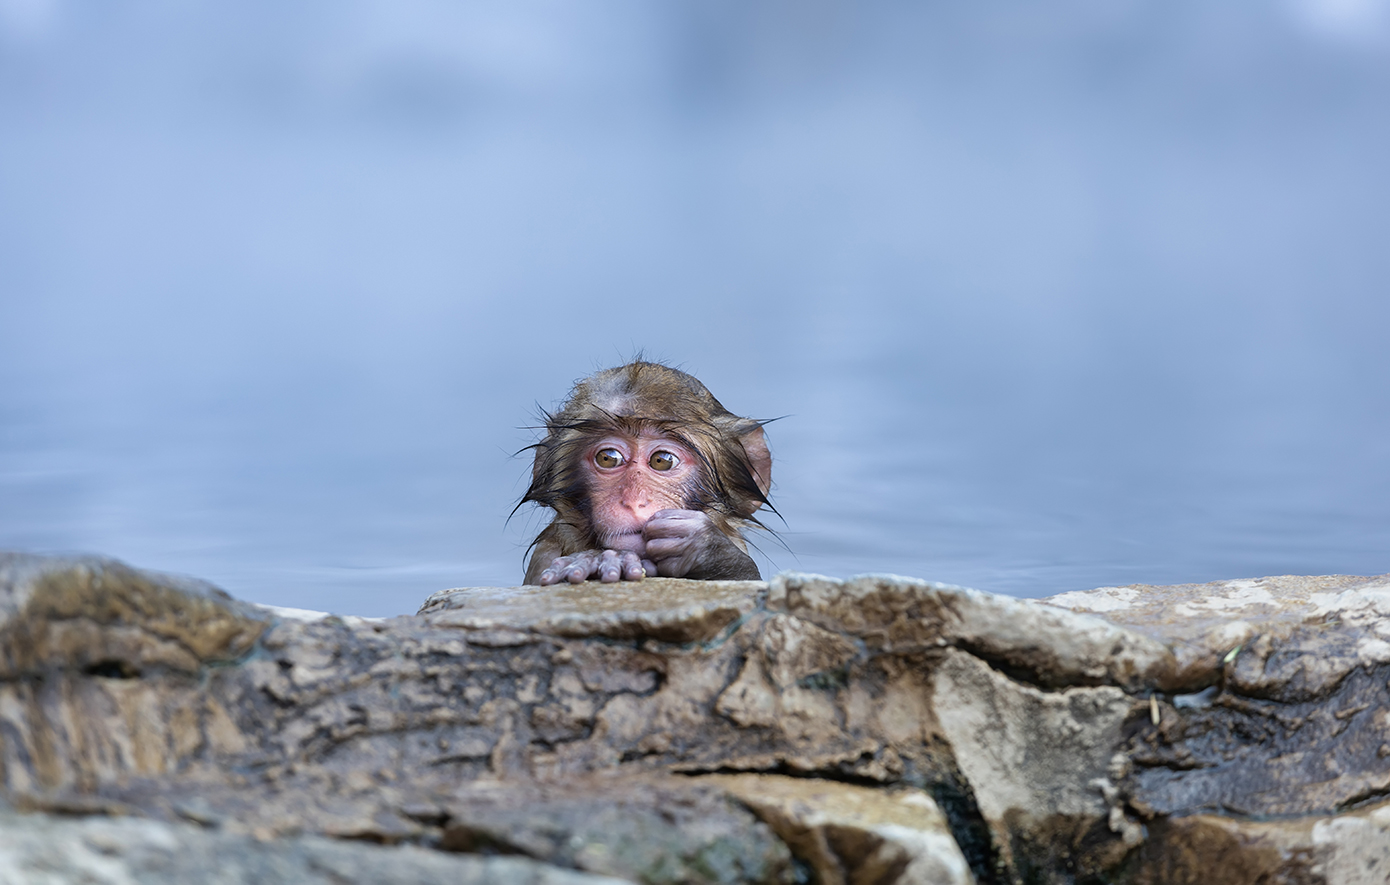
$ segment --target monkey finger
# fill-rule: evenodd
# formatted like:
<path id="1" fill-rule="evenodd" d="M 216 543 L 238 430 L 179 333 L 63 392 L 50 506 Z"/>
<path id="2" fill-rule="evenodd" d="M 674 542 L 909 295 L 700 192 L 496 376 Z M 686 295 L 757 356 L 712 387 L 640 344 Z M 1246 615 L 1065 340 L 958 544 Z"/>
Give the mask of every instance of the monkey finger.
<path id="1" fill-rule="evenodd" d="M 646 551 L 650 560 L 654 562 L 659 562 L 666 559 L 684 554 L 689 547 L 689 537 L 664 537 L 651 540 L 646 544 Z"/>
<path id="2" fill-rule="evenodd" d="M 588 564 L 577 564 L 570 567 L 565 573 L 565 579 L 571 583 L 581 583 L 588 579 L 593 570 Z"/>
<path id="3" fill-rule="evenodd" d="M 666 510 L 655 513 L 643 528 L 644 539 L 663 538 L 688 537 L 705 530 L 709 523 L 709 516 L 701 511 L 681 510 Z"/>
<path id="4" fill-rule="evenodd" d="M 539 578 L 539 582 L 541 586 L 548 586 L 559 582 L 564 579 L 565 572 L 570 561 L 570 557 L 562 557 L 554 560 L 549 567 L 542 572 Z"/>
<path id="5" fill-rule="evenodd" d="M 686 577 L 690 572 L 693 565 L 691 557 L 684 555 L 662 559 L 658 564 L 659 573 L 664 576 L 673 577 Z"/>
<path id="6" fill-rule="evenodd" d="M 705 511 L 690 509 L 664 509 L 655 512 L 651 518 L 654 519 L 700 519 L 706 516 Z"/>
<path id="7" fill-rule="evenodd" d="M 641 566 L 647 577 L 654 577 L 658 575 L 658 570 L 656 565 L 651 561 L 644 558 L 641 562 Z"/>
<path id="8" fill-rule="evenodd" d="M 598 564 L 597 552 L 587 551 L 573 555 L 556 558 L 546 570 L 541 573 L 540 582 L 542 586 L 558 583 L 562 580 L 572 583 L 581 583 L 595 572 Z"/>
<path id="9" fill-rule="evenodd" d="M 628 552 L 624 552 L 621 557 L 622 579 L 631 581 L 640 580 L 645 577 L 645 573 L 642 562 L 636 553 Z"/>
<path id="10" fill-rule="evenodd" d="M 623 576 L 624 568 L 624 563 L 617 551 L 609 549 L 604 551 L 596 567 L 599 580 L 604 583 L 612 583 L 617 581 Z"/>

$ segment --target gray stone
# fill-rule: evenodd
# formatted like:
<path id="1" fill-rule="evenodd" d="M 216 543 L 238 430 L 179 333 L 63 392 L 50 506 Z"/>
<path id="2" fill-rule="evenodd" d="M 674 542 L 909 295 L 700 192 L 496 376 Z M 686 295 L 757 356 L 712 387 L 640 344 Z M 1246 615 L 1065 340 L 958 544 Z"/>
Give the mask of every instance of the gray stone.
<path id="1" fill-rule="evenodd" d="M 855 636 L 877 651 L 904 653 L 936 647 L 958 647 L 990 663 L 1018 672 L 1031 682 L 1048 687 L 1110 684 L 1129 689 L 1174 683 L 1176 660 L 1172 650 L 1160 639 L 1129 630 L 1102 619 L 1037 605 L 1034 601 L 993 595 L 970 589 L 900 577 L 867 575 L 846 581 L 785 572 L 772 580 L 767 606 Z"/>
<path id="2" fill-rule="evenodd" d="M 472 588 L 441 591 L 427 598 L 418 613 L 441 625 L 456 626 L 470 631 L 507 630 L 533 631 L 558 636 L 622 639 L 652 638 L 675 643 L 709 641 L 756 608 L 766 585 L 758 581 L 692 581 L 656 579 L 638 582 L 563 584 L 548 587 Z"/>
<path id="3" fill-rule="evenodd" d="M 0 811 L 0 885 L 189 885 L 340 885 L 394 883 L 401 885 L 601 885 L 623 881 L 558 868 L 522 858 L 457 855 L 409 846 L 381 847 L 304 835 L 268 841 L 146 819 L 96 817 L 74 820 L 39 814 L 21 815 Z"/>
<path id="4" fill-rule="evenodd" d="M 973 788 L 975 801 L 1012 867 L 1022 865 L 1026 859 L 1013 857 L 1015 839 L 1050 840 L 1059 822 L 1068 828 L 1078 822 L 1098 830 L 1101 824 L 1121 837 L 1113 842 L 1101 834 L 1102 855 L 1085 860 L 1088 866 L 1099 869 L 1115 865 L 1130 847 L 1142 840 L 1141 827 L 1126 818 L 1115 802 L 1116 788 L 1109 778 L 1114 753 L 1124 740 L 1123 727 L 1136 702 L 1115 687 L 1080 687 L 1048 692 L 1010 680 L 969 655 L 951 649 L 935 672 L 935 712 L 942 732 L 966 780 Z"/>
<path id="5" fill-rule="evenodd" d="M 1096 613 L 1131 630 L 1159 640 L 1173 650 L 1181 676 L 1179 683 L 1194 688 L 1210 684 L 1223 672 L 1226 655 L 1238 650 L 1237 666 L 1227 674 L 1243 694 L 1293 701 L 1325 695 L 1353 669 L 1390 663 L 1390 576 L 1371 578 L 1344 576 L 1282 576 L 1194 585 L 1109 587 L 1054 596 L 1042 602 L 1078 612 Z M 1301 650 L 1295 653 L 1288 651 L 1290 642 Z"/>
<path id="6" fill-rule="evenodd" d="M 139 880 L 143 864 L 195 864 L 198 854 L 238 853 L 268 869 L 319 869 L 317 856 L 357 857 L 350 870 L 396 869 L 409 882 L 414 857 L 456 865 L 464 882 L 485 864 L 515 861 L 505 876 L 606 876 L 649 883 L 821 882 L 1376 882 L 1388 855 L 1384 805 L 1390 797 L 1390 579 L 1282 578 L 1175 588 L 1110 588 L 1035 602 L 884 575 L 842 581 L 788 573 L 768 583 L 650 579 L 630 585 L 455 589 L 431 596 L 418 616 L 377 621 L 270 610 L 238 602 L 202 583 L 137 571 L 109 560 L 0 557 L 0 796 L 22 812 L 5 863 L 52 863 L 49 845 L 66 845 L 58 881 L 81 881 L 104 863 L 81 827 L 128 826 L 131 849 L 109 868 Z"/>

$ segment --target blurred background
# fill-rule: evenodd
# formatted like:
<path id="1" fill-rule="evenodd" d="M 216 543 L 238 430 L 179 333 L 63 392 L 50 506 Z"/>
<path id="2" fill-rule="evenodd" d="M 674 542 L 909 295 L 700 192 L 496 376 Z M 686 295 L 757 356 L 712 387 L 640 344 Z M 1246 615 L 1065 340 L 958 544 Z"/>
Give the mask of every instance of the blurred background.
<path id="1" fill-rule="evenodd" d="M 772 419 L 777 536 L 757 538 L 763 571 L 893 572 L 1028 597 L 1130 582 L 1177 583 L 1272 574 L 1390 573 L 1390 0 L 1087 0 L 911 3 L 880 0 L 494 2 L 123 2 L 0 0 L 0 549 L 94 552 L 214 581 L 242 599 L 363 615 L 411 614 L 432 590 L 520 582 L 526 545 L 547 519 L 526 508 L 507 521 L 527 482 L 533 427 L 579 377 L 644 352 L 698 375 L 733 412 Z"/>

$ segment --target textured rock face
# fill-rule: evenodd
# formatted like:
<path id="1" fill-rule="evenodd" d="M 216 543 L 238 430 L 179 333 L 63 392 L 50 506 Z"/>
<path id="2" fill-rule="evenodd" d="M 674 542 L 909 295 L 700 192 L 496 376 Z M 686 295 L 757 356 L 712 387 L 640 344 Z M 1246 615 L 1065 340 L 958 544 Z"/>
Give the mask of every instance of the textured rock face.
<path id="1" fill-rule="evenodd" d="M 1061 595 L 1048 602 L 1080 612 L 1095 612 L 1136 632 L 1161 639 L 1174 650 L 1182 694 L 1155 693 L 1150 721 L 1132 729 L 1122 747 L 1127 774 L 1122 784 L 1126 805 L 1148 824 L 1148 838 L 1128 863 L 1137 882 L 1280 882 L 1381 883 L 1390 881 L 1390 613 L 1390 577 L 1283 577 L 1164 587 L 1132 586 Z"/>
<path id="2" fill-rule="evenodd" d="M 191 881 L 215 858 L 231 881 L 583 882 L 1028 882 L 1387 882 L 1390 856 L 1390 578 L 1282 578 L 1187 587 L 1111 588 L 1036 603 L 888 576 L 840 581 L 786 573 L 769 583 L 648 580 L 636 585 L 452 590 L 433 595 L 414 618 L 293 620 L 234 600 L 205 585 L 135 571 L 112 561 L 0 556 L 0 796 L 14 811 L 0 814 L 0 881 Z"/>
<path id="3" fill-rule="evenodd" d="M 0 881 L 9 885 L 46 885 L 50 883 L 217 883 L 221 885 L 259 885 L 266 882 L 335 885 L 345 882 L 450 883 L 457 885 L 617 885 L 622 881 L 563 869 L 526 859 L 452 854 L 408 846 L 382 848 L 312 836 L 293 836 L 272 842 L 260 842 L 248 836 L 206 830 L 194 825 L 119 817 L 56 818 L 51 815 L 0 813 Z"/>

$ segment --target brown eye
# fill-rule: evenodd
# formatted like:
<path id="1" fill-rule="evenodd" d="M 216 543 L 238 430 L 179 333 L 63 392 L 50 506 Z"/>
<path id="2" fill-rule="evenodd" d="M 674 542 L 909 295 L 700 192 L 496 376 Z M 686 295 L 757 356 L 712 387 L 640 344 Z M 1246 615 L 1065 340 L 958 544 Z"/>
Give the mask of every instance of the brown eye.
<path id="1" fill-rule="evenodd" d="M 674 454 L 664 451 L 657 451 L 649 458 L 649 465 L 652 469 L 662 472 L 671 470 L 679 462 Z"/>
<path id="2" fill-rule="evenodd" d="M 623 456 L 618 450 L 611 448 L 607 448 L 597 452 L 594 457 L 595 463 L 599 466 L 605 468 L 612 468 L 620 466 L 623 462 Z"/>

